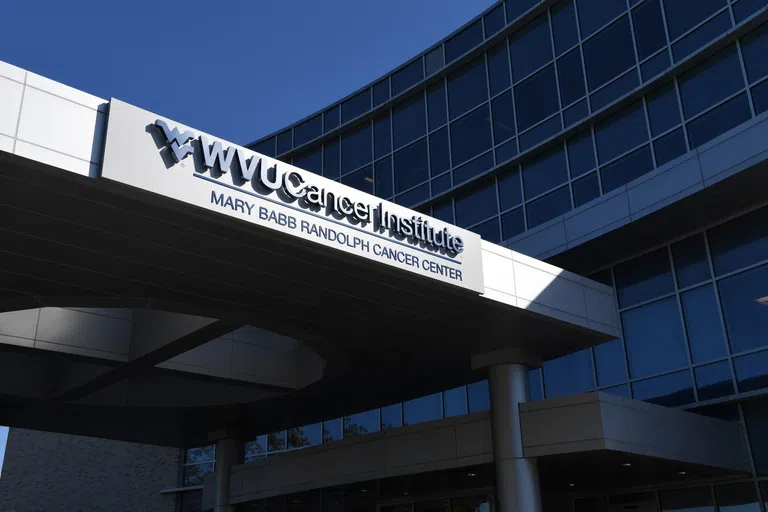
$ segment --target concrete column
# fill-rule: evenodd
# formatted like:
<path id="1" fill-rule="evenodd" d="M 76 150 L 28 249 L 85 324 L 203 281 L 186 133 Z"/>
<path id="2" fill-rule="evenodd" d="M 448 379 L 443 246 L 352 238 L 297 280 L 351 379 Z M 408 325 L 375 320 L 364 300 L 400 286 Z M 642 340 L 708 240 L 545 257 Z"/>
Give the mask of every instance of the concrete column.
<path id="1" fill-rule="evenodd" d="M 537 463 L 536 459 L 524 458 L 519 410 L 519 404 L 528 401 L 528 367 L 523 364 L 500 364 L 489 367 L 493 445 L 496 474 L 496 484 L 499 512 L 541 512 L 542 508 Z"/>
<path id="2" fill-rule="evenodd" d="M 214 475 L 215 483 L 215 491 L 214 512 L 234 512 L 234 507 L 229 505 L 229 480 L 231 467 L 239 463 L 241 453 L 242 444 L 232 439 L 224 439 L 217 441 L 216 446 Z"/>

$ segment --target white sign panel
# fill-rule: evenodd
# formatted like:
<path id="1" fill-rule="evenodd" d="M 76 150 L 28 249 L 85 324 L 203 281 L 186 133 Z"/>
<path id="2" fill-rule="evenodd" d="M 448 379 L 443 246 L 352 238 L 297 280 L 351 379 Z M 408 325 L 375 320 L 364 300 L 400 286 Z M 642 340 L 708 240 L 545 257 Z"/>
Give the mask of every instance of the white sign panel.
<path id="1" fill-rule="evenodd" d="M 197 131 L 112 98 L 101 177 L 159 194 L 254 224 L 254 229 L 270 229 L 447 283 L 483 293 L 481 243 L 478 235 L 266 156 Z"/>

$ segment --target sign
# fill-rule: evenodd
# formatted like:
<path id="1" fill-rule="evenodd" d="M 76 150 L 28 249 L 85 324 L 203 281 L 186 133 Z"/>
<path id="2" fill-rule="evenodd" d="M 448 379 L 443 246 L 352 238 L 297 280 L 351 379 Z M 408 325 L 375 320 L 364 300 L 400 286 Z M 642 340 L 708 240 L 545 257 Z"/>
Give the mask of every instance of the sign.
<path id="1" fill-rule="evenodd" d="M 118 100 L 111 99 L 101 177 L 162 195 L 255 224 L 255 229 L 271 229 L 352 254 L 478 292 L 484 293 L 480 236 L 266 156 L 188 128 Z"/>

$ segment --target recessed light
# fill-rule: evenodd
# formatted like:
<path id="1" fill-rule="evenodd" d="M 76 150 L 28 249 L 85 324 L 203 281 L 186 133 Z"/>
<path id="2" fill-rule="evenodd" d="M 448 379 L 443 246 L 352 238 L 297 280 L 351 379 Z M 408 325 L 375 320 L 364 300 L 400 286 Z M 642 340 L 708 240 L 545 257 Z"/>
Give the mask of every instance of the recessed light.
<path id="1" fill-rule="evenodd" d="M 687 472 L 685 471 L 679 471 L 678 474 L 679 475 L 683 476 L 687 474 Z"/>
<path id="2" fill-rule="evenodd" d="M 631 463 L 627 462 L 623 463 L 622 462 L 622 467 L 631 467 Z"/>
<path id="3" fill-rule="evenodd" d="M 362 489 L 361 491 L 362 493 L 366 493 L 367 491 L 367 489 Z"/>
<path id="4" fill-rule="evenodd" d="M 402 493 L 406 496 L 410 494 L 407 492 Z"/>
<path id="5" fill-rule="evenodd" d="M 466 476 L 472 477 L 476 477 L 477 475 L 477 473 L 471 472 Z"/>
<path id="6" fill-rule="evenodd" d="M 575 487 L 576 484 L 575 483 L 571 483 L 570 482 L 569 487 Z"/>

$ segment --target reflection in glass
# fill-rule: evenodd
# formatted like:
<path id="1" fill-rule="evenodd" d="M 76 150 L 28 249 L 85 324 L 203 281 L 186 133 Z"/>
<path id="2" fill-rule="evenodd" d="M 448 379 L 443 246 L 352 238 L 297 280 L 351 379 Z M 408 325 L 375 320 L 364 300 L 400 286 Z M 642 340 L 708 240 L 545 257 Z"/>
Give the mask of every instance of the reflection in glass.
<path id="1" fill-rule="evenodd" d="M 687 370 L 679 372 L 632 383 L 632 388 L 635 399 L 644 401 L 668 407 L 675 407 L 695 402 L 691 379 L 691 373 Z"/>
<path id="2" fill-rule="evenodd" d="M 189 486 L 196 486 L 203 485 L 203 478 L 207 475 L 212 474 L 214 469 L 214 462 L 203 463 L 185 466 L 183 469 L 182 486 L 186 487 Z"/>
<path id="3" fill-rule="evenodd" d="M 403 407 L 404 425 L 411 425 L 431 421 L 442 418 L 443 414 L 442 407 L 442 398 L 441 393 L 436 393 L 431 395 L 404 402 Z"/>
<path id="4" fill-rule="evenodd" d="M 633 44 L 628 16 L 624 16 L 583 44 L 585 65 L 589 90 L 592 91 L 620 75 L 636 63 Z M 609 0 L 610 3 L 621 3 L 614 0 Z M 594 0 L 585 0 L 589 3 Z"/>
<path id="5" fill-rule="evenodd" d="M 488 218 L 498 213 L 496 197 L 496 189 L 494 181 L 487 181 L 461 193 L 455 198 L 456 222 L 459 226 L 469 226 Z"/>
<path id="6" fill-rule="evenodd" d="M 706 280 L 710 279 L 710 270 L 703 235 L 699 234 L 683 240 L 672 245 L 672 252 L 678 284 L 681 289 Z"/>
<path id="7" fill-rule="evenodd" d="M 484 56 L 481 56 L 450 75 L 447 80 L 448 86 L 449 113 L 451 120 L 470 110 L 484 101 L 488 100 L 488 94 L 485 61 Z"/>
<path id="8" fill-rule="evenodd" d="M 534 160 L 530 161 L 523 165 L 522 169 L 524 190 L 526 199 L 530 199 L 567 181 L 567 168 L 564 151 L 560 148 L 538 157 Z"/>
<path id="9" fill-rule="evenodd" d="M 523 131 L 556 112 L 559 108 L 557 88 L 554 71 L 554 67 L 550 65 L 519 84 L 515 88 L 515 101 L 519 131 Z"/>
<path id="10" fill-rule="evenodd" d="M 749 265 L 765 260 L 768 255 L 768 206 L 760 209 L 711 229 L 707 234 L 716 275 L 721 275 L 732 272 Z"/>
<path id="11" fill-rule="evenodd" d="M 379 410 L 377 409 L 359 413 L 344 417 L 344 437 L 351 437 L 379 431 L 380 426 L 379 415 Z"/>
<path id="12" fill-rule="evenodd" d="M 743 88 L 744 84 L 739 61 L 735 46 L 731 46 L 696 66 L 682 75 L 679 80 L 679 86 L 684 114 L 687 119 L 705 110 L 714 104 Z"/>
<path id="13" fill-rule="evenodd" d="M 599 162 L 604 163 L 647 141 L 648 136 L 643 107 L 642 103 L 636 103 L 605 121 L 595 127 L 596 144 Z"/>
<path id="14" fill-rule="evenodd" d="M 663 248 L 619 265 L 615 268 L 616 285 L 620 308 L 624 308 L 674 291 L 674 286 L 667 249 Z"/>
<path id="15" fill-rule="evenodd" d="M 656 302 L 626 311 L 621 314 L 625 342 L 628 355 L 630 373 L 633 378 L 642 377 L 679 368 L 687 364 L 687 359 L 685 346 L 676 297 L 671 297 Z M 664 353 L 664 358 L 658 355 Z"/>
<path id="16" fill-rule="evenodd" d="M 727 361 L 720 362 L 695 368 L 694 371 L 698 394 L 698 398 L 700 401 L 713 399 L 731 395 L 734 391 L 731 375 L 730 366 Z"/>
<path id="17" fill-rule="evenodd" d="M 426 130 L 426 124 L 425 103 L 423 94 L 419 94 L 414 98 L 395 107 L 392 112 L 393 128 L 393 148 L 397 149 L 425 134 Z"/>
<path id="18" fill-rule="evenodd" d="M 268 434 L 268 451 L 272 452 L 284 450 L 286 447 L 286 431 L 280 431 L 280 432 Z"/>
<path id="19" fill-rule="evenodd" d="M 567 141 L 567 148 L 571 177 L 576 178 L 595 168 L 596 164 L 592 136 L 591 132 L 587 131 L 582 134 Z"/>
<path id="20" fill-rule="evenodd" d="M 303 427 L 289 429 L 287 432 L 287 449 L 297 449 L 317 445 L 322 443 L 322 423 L 317 423 L 315 424 Z"/>
<path id="21" fill-rule="evenodd" d="M 732 352 L 736 353 L 768 345 L 768 297 L 768 265 L 764 265 L 742 273 L 732 276 L 722 280 L 718 283 L 723 313 Z"/>
<path id="22" fill-rule="evenodd" d="M 467 414 L 468 409 L 467 394 L 465 385 L 460 387 L 443 392 L 444 410 L 444 418 Z"/>
<path id="23" fill-rule="evenodd" d="M 459 165 L 467 161 L 492 147 L 491 128 L 489 109 L 487 104 L 451 123 L 450 129 L 451 131 L 452 161 L 454 166 Z"/>
<path id="24" fill-rule="evenodd" d="M 326 443 L 342 439 L 342 421 L 341 417 L 336 419 L 323 422 L 323 442 Z"/>
<path id="25" fill-rule="evenodd" d="M 552 60 L 552 49 L 548 16 L 544 13 L 535 19 L 527 23 L 523 29 L 519 31 L 510 38 L 510 47 L 513 77 L 516 82 L 520 81 L 548 62 Z"/>
<path id="26" fill-rule="evenodd" d="M 528 225 L 529 229 L 555 218 L 571 210 L 571 200 L 569 188 L 570 187 L 566 186 L 539 198 L 527 204 Z"/>
<path id="27" fill-rule="evenodd" d="M 768 352 L 764 351 L 740 357 L 734 359 L 734 364 L 738 387 L 740 392 L 744 392 L 761 389 L 768 387 Z"/>
<path id="28" fill-rule="evenodd" d="M 697 363 L 709 361 L 725 355 L 726 350 L 720 318 L 712 285 L 708 284 L 681 294 L 681 300 L 686 328 L 693 362 Z"/>
<path id="29" fill-rule="evenodd" d="M 751 115 L 748 99 L 746 94 L 741 94 L 698 118 L 688 123 L 687 127 L 691 149 L 698 147 L 727 131 L 750 119 Z"/>
<path id="30" fill-rule="evenodd" d="M 245 453 L 244 462 L 246 463 L 266 457 L 267 439 L 267 435 L 259 435 L 256 440 L 249 442 L 245 444 Z"/>
<path id="31" fill-rule="evenodd" d="M 469 400 L 469 409 L 470 413 L 490 410 L 490 397 L 488 385 L 488 380 L 484 380 L 475 383 L 469 384 L 467 388 Z"/>
<path id="32" fill-rule="evenodd" d="M 547 399 L 594 390 L 595 385 L 591 355 L 591 350 L 587 349 L 569 355 L 545 362 L 543 366 L 545 387 Z"/>
<path id="33" fill-rule="evenodd" d="M 647 0 L 633 10 L 633 18 L 635 38 L 637 45 L 637 49 L 640 61 L 651 55 L 666 44 L 666 37 L 663 18 L 659 2 L 659 0 Z"/>
<path id="34" fill-rule="evenodd" d="M 609 386 L 626 380 L 626 372 L 623 345 L 621 340 L 617 339 L 594 347 L 594 352 L 597 374 L 597 382 L 599 386 Z"/>

